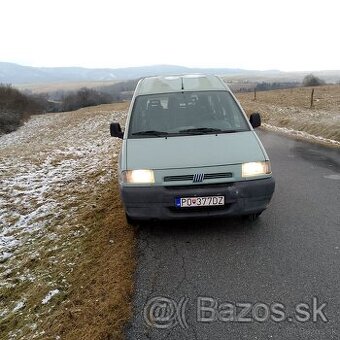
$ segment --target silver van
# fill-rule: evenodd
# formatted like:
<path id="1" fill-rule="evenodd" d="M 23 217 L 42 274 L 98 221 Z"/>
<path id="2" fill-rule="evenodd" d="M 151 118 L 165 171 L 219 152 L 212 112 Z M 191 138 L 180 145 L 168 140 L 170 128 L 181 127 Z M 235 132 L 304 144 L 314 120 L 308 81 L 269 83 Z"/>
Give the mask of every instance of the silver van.
<path id="1" fill-rule="evenodd" d="M 221 78 L 209 75 L 154 76 L 140 80 L 135 90 L 128 113 L 124 133 L 117 122 L 110 125 L 111 135 L 123 139 L 119 160 L 119 182 L 121 194 L 127 218 L 130 223 L 139 220 L 197 218 L 212 216 L 226 216 L 245 215 L 254 220 L 266 209 L 272 197 L 275 185 L 269 159 L 263 146 L 253 129 L 261 125 L 259 113 L 253 113 L 249 120 L 235 97 Z"/>

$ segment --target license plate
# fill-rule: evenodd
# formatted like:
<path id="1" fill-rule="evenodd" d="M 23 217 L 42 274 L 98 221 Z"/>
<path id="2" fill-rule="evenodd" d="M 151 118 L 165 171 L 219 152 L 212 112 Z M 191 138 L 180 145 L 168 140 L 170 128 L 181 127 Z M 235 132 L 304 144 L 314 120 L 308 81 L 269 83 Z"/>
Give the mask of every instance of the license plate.
<path id="1" fill-rule="evenodd" d="M 176 198 L 175 203 L 176 207 L 182 208 L 185 207 L 197 207 L 218 206 L 223 206 L 225 203 L 225 197 L 223 196 L 205 196 L 203 197 L 182 197 Z"/>

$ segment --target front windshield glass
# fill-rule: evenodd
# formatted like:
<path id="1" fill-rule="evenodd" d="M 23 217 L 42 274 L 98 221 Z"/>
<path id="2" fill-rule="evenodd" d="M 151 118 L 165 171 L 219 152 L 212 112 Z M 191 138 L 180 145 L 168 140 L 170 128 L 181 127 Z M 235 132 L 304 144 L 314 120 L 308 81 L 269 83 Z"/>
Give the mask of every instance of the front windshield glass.
<path id="1" fill-rule="evenodd" d="M 129 127 L 129 138 L 143 138 L 199 134 L 222 133 L 227 133 L 250 130 L 245 118 L 234 99 L 228 91 L 202 91 L 200 92 L 189 92 L 167 93 L 138 96 L 135 101 L 130 120 Z"/>

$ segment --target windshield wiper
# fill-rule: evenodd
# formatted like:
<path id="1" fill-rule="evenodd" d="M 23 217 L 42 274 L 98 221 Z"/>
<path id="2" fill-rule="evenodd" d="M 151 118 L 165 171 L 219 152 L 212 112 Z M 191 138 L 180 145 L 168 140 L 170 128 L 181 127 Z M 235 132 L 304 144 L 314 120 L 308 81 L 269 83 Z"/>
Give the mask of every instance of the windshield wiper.
<path id="1" fill-rule="evenodd" d="M 229 130 L 224 130 L 221 132 L 225 133 L 229 133 L 242 132 L 249 131 L 245 129 L 231 129 Z"/>
<path id="2" fill-rule="evenodd" d="M 216 128 L 210 128 L 203 127 L 199 128 L 195 128 L 180 130 L 179 133 L 183 133 L 183 134 L 187 133 L 198 134 L 203 134 L 220 133 L 232 133 L 245 131 L 247 131 L 243 129 L 239 130 L 233 129 L 228 130 L 224 130 Z"/>
<path id="3" fill-rule="evenodd" d="M 180 129 L 179 133 L 191 133 L 198 134 L 213 133 L 217 133 L 224 132 L 224 131 L 220 129 L 214 128 L 200 127 L 202 128 L 193 128 L 181 130 Z"/>
<path id="4" fill-rule="evenodd" d="M 145 131 L 141 131 L 133 133 L 131 134 L 134 135 L 139 135 L 143 136 L 144 135 L 149 136 L 147 135 L 152 136 L 158 136 L 162 137 L 163 136 L 167 136 L 168 134 L 168 132 L 163 131 L 151 130 L 147 130 Z"/>

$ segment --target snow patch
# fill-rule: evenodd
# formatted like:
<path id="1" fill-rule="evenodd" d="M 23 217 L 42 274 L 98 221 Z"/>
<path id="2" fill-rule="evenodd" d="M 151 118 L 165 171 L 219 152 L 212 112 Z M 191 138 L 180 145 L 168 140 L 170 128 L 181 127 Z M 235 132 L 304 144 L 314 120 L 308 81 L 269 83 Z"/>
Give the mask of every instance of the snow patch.
<path id="1" fill-rule="evenodd" d="M 303 131 L 300 131 L 288 128 L 274 126 L 266 123 L 262 123 L 262 126 L 267 129 L 273 131 L 279 132 L 293 136 L 301 137 L 307 139 L 325 143 L 334 145 L 339 146 L 340 146 L 340 142 L 330 139 L 319 136 L 316 136 Z"/>
<path id="2" fill-rule="evenodd" d="M 0 263 L 2 263 L 6 261 L 8 259 L 13 256 L 13 254 L 9 252 L 3 252 L 0 256 Z"/>
<path id="3" fill-rule="evenodd" d="M 0 318 L 4 317 L 5 316 L 9 313 L 9 311 L 7 308 L 1 311 L 0 312 Z"/>
<path id="4" fill-rule="evenodd" d="M 25 307 L 25 304 L 26 300 L 22 300 L 24 301 L 19 301 L 13 309 L 12 312 L 14 313 L 21 309 Z"/>
<path id="5" fill-rule="evenodd" d="M 42 304 L 47 304 L 52 298 L 54 296 L 60 292 L 59 289 L 56 289 L 51 291 L 45 296 L 46 297 L 42 300 Z"/>

